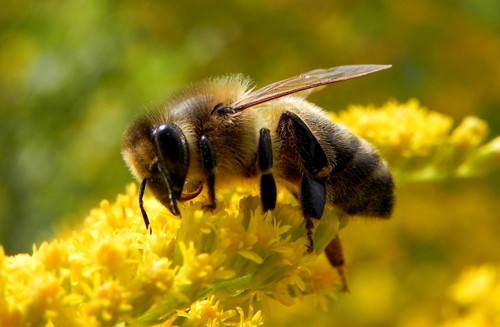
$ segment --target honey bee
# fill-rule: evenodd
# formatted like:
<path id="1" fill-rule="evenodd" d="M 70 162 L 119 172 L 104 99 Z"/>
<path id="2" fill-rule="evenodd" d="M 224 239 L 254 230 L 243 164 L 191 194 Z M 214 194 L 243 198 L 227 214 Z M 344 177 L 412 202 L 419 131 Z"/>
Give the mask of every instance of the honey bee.
<path id="1" fill-rule="evenodd" d="M 149 221 L 142 199 L 147 185 L 157 199 L 175 215 L 180 215 L 177 202 L 196 198 L 205 186 L 208 191 L 207 209 L 216 208 L 216 188 L 244 179 L 259 178 L 262 209 L 266 211 L 275 209 L 277 192 L 276 181 L 296 195 L 301 205 L 308 243 L 307 252 L 313 252 L 313 220 L 321 218 L 326 204 L 332 205 L 347 215 L 358 215 L 387 218 L 391 215 L 394 199 L 394 185 L 389 169 L 371 145 L 354 135 L 346 128 L 330 121 L 322 109 L 305 99 L 311 92 L 329 84 L 362 76 L 389 68 L 391 65 L 349 65 L 311 71 L 253 90 L 248 79 L 238 75 L 208 80 L 186 89 L 175 96 L 160 110 L 143 115 L 132 124 L 125 133 L 122 154 L 133 175 L 141 182 L 139 204 L 147 229 Z M 340 241 L 337 237 L 327 247 L 325 251 L 330 263 L 340 271 L 344 264 Z"/>

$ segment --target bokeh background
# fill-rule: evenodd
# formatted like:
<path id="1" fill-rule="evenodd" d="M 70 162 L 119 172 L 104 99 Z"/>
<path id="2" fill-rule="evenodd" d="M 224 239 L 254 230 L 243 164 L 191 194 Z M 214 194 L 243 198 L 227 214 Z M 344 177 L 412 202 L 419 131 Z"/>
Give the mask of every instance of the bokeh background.
<path id="1" fill-rule="evenodd" d="M 8 254 L 30 251 L 32 244 L 51 237 L 62 225 L 75 224 L 103 198 L 111 198 L 132 180 L 120 157 L 121 136 L 128 123 L 143 111 L 161 103 L 173 92 L 194 81 L 216 75 L 239 72 L 251 76 L 259 86 L 318 67 L 365 63 L 392 63 L 392 70 L 377 75 L 337 85 L 310 98 L 331 111 L 340 111 L 350 104 L 380 104 L 392 98 L 404 101 L 415 96 L 425 106 L 449 115 L 458 121 L 471 113 L 489 122 L 492 136 L 500 133 L 500 2 L 496 0 L 420 1 L 263 1 L 118 1 L 90 0 L 46 1 L 2 0 L 0 14 L 0 242 Z M 424 326 L 438 320 L 446 308 L 442 305 L 449 285 L 466 266 L 500 261 L 500 178 L 498 172 L 492 176 L 471 180 L 401 186 L 398 190 L 398 203 L 393 221 L 387 222 L 353 221 L 343 233 L 351 291 L 324 313 L 312 303 L 274 311 L 273 322 L 280 325 L 293 325 L 307 320 L 311 325 L 372 326 Z"/>

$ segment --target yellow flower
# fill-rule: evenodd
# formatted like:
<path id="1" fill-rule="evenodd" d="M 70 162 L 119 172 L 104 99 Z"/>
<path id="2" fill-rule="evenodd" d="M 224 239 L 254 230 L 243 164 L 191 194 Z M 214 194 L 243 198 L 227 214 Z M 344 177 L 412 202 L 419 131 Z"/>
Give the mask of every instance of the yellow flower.
<path id="1" fill-rule="evenodd" d="M 339 222 L 333 211 L 327 210 L 317 229 L 316 238 L 317 254 L 306 254 L 305 229 L 298 204 L 287 194 L 278 195 L 282 200 L 273 213 L 262 214 L 259 199 L 243 190 L 221 193 L 221 204 L 215 212 L 201 211 L 201 202 L 188 203 L 182 207 L 182 219 L 175 217 L 150 195 L 145 198 L 145 204 L 151 219 L 153 234 L 146 232 L 137 204 L 136 185 L 130 185 L 125 194 L 120 194 L 114 202 L 102 201 L 99 208 L 93 209 L 80 228 L 66 233 L 53 242 L 45 242 L 30 255 L 25 254 L 9 257 L 0 252 L 0 319 L 2 326 L 44 325 L 49 326 L 114 326 L 120 322 L 133 325 L 238 326 L 261 326 L 264 320 L 258 306 L 261 299 L 272 298 L 287 303 L 292 303 L 306 294 L 315 294 L 326 301 L 339 288 L 340 280 L 321 254 L 327 243 L 336 236 Z"/>
<path id="2" fill-rule="evenodd" d="M 482 300 L 486 297 L 493 287 L 497 278 L 497 272 L 495 267 L 486 265 L 467 270 L 463 273 L 458 282 L 452 287 L 451 292 L 452 297 L 455 302 L 461 305 L 470 305 Z"/>
<path id="3" fill-rule="evenodd" d="M 477 146 L 483 142 L 488 133 L 488 125 L 482 120 L 476 117 L 471 116 L 464 118 L 464 119 L 459 126 L 455 128 L 450 137 L 450 142 L 458 148 L 467 149 L 472 148 Z"/>
<path id="4" fill-rule="evenodd" d="M 500 326 L 500 267 L 495 265 L 484 265 L 478 267 L 470 268 L 462 273 L 458 280 L 450 289 L 450 302 L 446 311 L 446 320 L 442 325 L 447 327 L 470 326 Z"/>
<path id="5" fill-rule="evenodd" d="M 475 176 L 482 174 L 485 172 L 496 170 L 500 165 L 500 136 L 498 136 L 486 144 L 475 149 L 469 155 L 457 169 L 456 174 L 458 176 L 468 177 Z"/>
<path id="6" fill-rule="evenodd" d="M 420 158 L 432 155 L 440 145 L 445 144 L 447 136 L 452 126 L 453 122 L 451 118 L 439 113 L 431 111 L 421 106 L 417 100 L 413 99 L 405 103 L 399 103 L 395 101 L 389 101 L 380 108 L 373 106 L 365 106 L 353 105 L 348 107 L 346 111 L 341 112 L 334 120 L 347 125 L 356 134 L 362 137 L 379 148 L 386 157 Z"/>
<path id="7" fill-rule="evenodd" d="M 394 174 L 399 182 L 422 180 L 436 180 L 457 177 L 468 177 L 485 174 L 499 167 L 500 159 L 498 141 L 482 146 L 488 132 L 488 125 L 481 119 L 471 116 L 466 118 L 453 130 L 453 120 L 449 117 L 421 106 L 417 100 L 413 99 L 405 103 L 390 101 L 380 107 L 370 106 L 350 106 L 347 110 L 340 113 L 331 115 L 333 121 L 347 126 L 357 135 L 372 143 L 380 152 L 383 158 L 389 163 Z"/>

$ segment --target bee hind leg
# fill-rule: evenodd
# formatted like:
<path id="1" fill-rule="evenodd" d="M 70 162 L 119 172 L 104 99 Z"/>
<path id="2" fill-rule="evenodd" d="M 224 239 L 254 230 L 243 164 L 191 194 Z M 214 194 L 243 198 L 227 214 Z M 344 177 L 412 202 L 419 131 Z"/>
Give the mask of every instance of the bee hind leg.
<path id="1" fill-rule="evenodd" d="M 269 129 L 265 128 L 261 128 L 259 133 L 258 156 L 258 164 L 261 172 L 260 185 L 260 191 L 262 206 L 264 212 L 275 209 L 277 192 L 276 187 L 275 180 L 272 174 L 273 158 L 272 145 L 270 133 Z"/>
<path id="2" fill-rule="evenodd" d="M 204 209 L 213 210 L 216 208 L 215 183 L 215 175 L 216 159 L 216 155 L 213 147 L 207 137 L 203 135 L 200 139 L 200 149 L 202 160 L 202 166 L 204 171 L 206 175 L 206 181 L 208 188 L 209 204 L 204 205 Z"/>
<path id="3" fill-rule="evenodd" d="M 282 138 L 287 138 L 289 133 L 291 134 L 295 148 L 298 150 L 304 170 L 302 177 L 300 191 L 300 200 L 305 221 L 305 225 L 307 233 L 308 245 L 307 249 L 310 254 L 314 249 L 313 232 L 314 226 L 313 219 L 321 219 L 326 201 L 326 192 L 325 181 L 329 175 L 332 169 L 328 161 L 326 154 L 315 136 L 303 120 L 293 112 L 285 111 L 280 118 L 279 129 L 279 133 Z"/>
<path id="4" fill-rule="evenodd" d="M 341 291 L 345 292 L 349 291 L 347 280 L 344 271 L 344 267 L 345 263 L 340 239 L 337 235 L 337 237 L 331 241 L 325 249 L 325 253 L 330 264 L 336 269 L 341 281 Z"/>

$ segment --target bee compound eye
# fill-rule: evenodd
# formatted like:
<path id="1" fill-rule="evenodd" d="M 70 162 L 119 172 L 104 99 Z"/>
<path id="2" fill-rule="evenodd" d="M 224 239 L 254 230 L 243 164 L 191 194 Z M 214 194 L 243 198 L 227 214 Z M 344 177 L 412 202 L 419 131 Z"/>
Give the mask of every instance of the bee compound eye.
<path id="1" fill-rule="evenodd" d="M 186 178 L 189 165 L 189 151 L 187 139 L 181 129 L 176 124 L 163 124 L 154 129 L 152 133 L 158 156 L 158 163 L 166 172 L 170 180 L 171 186 L 176 198 L 180 196 L 184 182 Z"/>
<path id="2" fill-rule="evenodd" d="M 221 103 L 219 103 L 213 108 L 212 113 L 213 114 L 222 115 L 226 115 L 234 113 L 234 109 L 232 107 L 226 106 Z"/>

